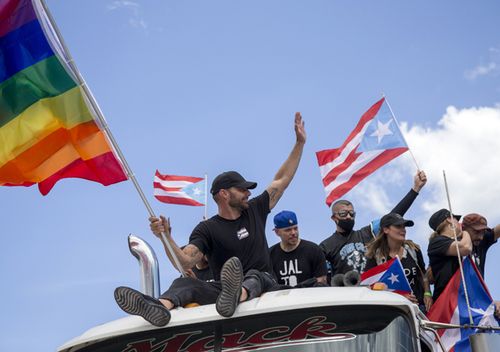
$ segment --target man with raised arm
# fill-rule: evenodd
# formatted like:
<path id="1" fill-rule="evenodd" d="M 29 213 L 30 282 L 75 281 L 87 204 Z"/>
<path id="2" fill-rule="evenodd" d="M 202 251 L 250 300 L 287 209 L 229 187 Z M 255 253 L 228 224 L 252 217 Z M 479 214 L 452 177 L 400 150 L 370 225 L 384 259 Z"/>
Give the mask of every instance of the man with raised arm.
<path id="1" fill-rule="evenodd" d="M 223 316 L 228 317 L 233 315 L 238 303 L 257 297 L 262 293 L 277 285 L 272 270 L 265 233 L 265 224 L 268 215 L 277 203 L 292 180 L 298 167 L 306 140 L 304 125 L 300 113 L 295 113 L 295 128 L 296 142 L 290 154 L 278 171 L 271 183 L 264 192 L 249 201 L 250 190 L 255 188 L 258 184 L 246 180 L 238 173 L 234 171 L 225 172 L 217 176 L 212 183 L 211 193 L 218 207 L 218 214 L 207 220 L 200 222 L 195 228 L 190 236 L 189 243 L 184 249 L 180 249 L 172 238 L 169 219 L 162 216 L 158 218 L 150 218 L 152 232 L 159 238 L 164 233 L 184 270 L 190 268 L 206 254 L 215 282 L 205 282 L 187 277 L 174 280 L 170 288 L 157 299 L 146 295 L 127 287 L 118 287 L 115 291 L 115 300 L 122 310 L 130 314 L 141 316 L 155 326 L 165 326 L 170 320 L 170 309 L 190 303 L 211 304 L 215 302 L 217 311 Z M 174 263 L 168 250 L 169 259 Z"/>
<path id="2" fill-rule="evenodd" d="M 338 200 L 332 204 L 332 212 L 331 219 L 335 222 L 336 230 L 332 235 L 319 244 L 325 255 L 326 260 L 330 262 L 332 272 L 331 273 L 332 278 L 336 274 L 344 274 L 352 270 L 362 273 L 365 269 L 366 261 L 365 255 L 366 249 L 365 245 L 375 237 L 379 230 L 374 227 L 379 227 L 379 220 L 358 230 L 353 230 L 355 222 L 356 213 L 353 205 L 350 201 L 344 200 Z M 409 208 L 418 195 L 420 191 L 427 181 L 425 172 L 418 171 L 414 178 L 414 185 L 406 195 L 395 207 L 391 212 L 403 216 Z"/>

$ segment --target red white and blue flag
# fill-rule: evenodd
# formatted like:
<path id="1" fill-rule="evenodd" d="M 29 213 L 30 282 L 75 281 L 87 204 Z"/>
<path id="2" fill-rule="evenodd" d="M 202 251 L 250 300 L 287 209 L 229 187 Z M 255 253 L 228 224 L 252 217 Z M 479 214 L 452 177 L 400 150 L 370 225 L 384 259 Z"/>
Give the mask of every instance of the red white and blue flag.
<path id="1" fill-rule="evenodd" d="M 396 257 L 361 274 L 361 280 L 360 285 L 367 285 L 371 286 L 378 282 L 384 283 L 389 291 L 401 294 L 407 294 L 412 292 L 410 285 L 407 279 L 399 257 Z"/>
<path id="2" fill-rule="evenodd" d="M 328 206 L 341 197 L 366 177 L 391 160 L 408 150 L 406 142 L 384 98 L 382 98 L 367 111 L 363 115 L 358 123 L 341 147 L 334 149 L 323 150 L 316 153 L 322 179 L 326 194 L 326 202 Z"/>
<path id="3" fill-rule="evenodd" d="M 154 186 L 154 196 L 160 201 L 165 203 L 185 205 L 196 206 L 205 206 L 205 178 L 188 176 L 166 175 L 162 175 L 156 169 L 153 186 Z"/>
<path id="4" fill-rule="evenodd" d="M 445 289 L 434 303 L 427 315 L 428 319 L 432 321 L 459 325 L 470 324 L 470 320 L 460 270 L 457 270 L 447 285 Z M 473 323 L 475 325 L 498 327 L 500 322 L 494 317 L 495 305 L 491 296 L 477 268 L 471 259 L 468 256 L 463 262 L 463 268 Z M 462 352 L 472 350 L 469 341 L 469 335 L 477 333 L 476 329 L 470 329 L 462 328 L 460 329 L 439 329 L 438 332 L 447 351 Z"/>

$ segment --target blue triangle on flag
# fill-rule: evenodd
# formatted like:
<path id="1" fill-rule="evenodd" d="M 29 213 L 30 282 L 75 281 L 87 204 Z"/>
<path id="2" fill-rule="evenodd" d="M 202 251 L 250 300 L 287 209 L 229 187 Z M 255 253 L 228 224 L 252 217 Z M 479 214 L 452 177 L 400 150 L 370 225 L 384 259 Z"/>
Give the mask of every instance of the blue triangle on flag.
<path id="1" fill-rule="evenodd" d="M 388 104 L 384 101 L 376 115 L 371 121 L 366 130 L 357 150 L 359 152 L 363 152 L 401 148 L 407 148 L 407 145 L 401 132 L 389 109 Z"/>
<path id="2" fill-rule="evenodd" d="M 181 189 L 182 193 L 183 192 L 191 198 L 200 203 L 204 204 L 205 202 L 205 191 L 204 180 L 201 181 L 196 183 L 190 184 Z"/>

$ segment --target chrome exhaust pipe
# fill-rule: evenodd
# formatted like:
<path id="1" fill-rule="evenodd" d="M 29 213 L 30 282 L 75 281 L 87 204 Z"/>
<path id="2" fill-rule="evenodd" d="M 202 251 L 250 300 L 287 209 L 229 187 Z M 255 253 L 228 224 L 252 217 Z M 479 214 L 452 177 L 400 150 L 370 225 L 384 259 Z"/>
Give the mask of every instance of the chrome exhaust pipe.
<path id="1" fill-rule="evenodd" d="M 139 262 L 141 281 L 141 292 L 147 295 L 158 298 L 160 295 L 159 267 L 157 258 L 153 249 L 147 242 L 132 234 L 129 234 L 128 239 L 129 249 L 133 256 L 135 256 Z"/>

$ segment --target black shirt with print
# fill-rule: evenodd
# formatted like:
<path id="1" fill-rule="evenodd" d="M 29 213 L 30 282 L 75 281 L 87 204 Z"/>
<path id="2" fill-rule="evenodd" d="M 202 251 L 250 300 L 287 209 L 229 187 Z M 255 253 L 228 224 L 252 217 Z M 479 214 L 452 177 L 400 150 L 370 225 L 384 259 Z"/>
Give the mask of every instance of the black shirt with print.
<path id="1" fill-rule="evenodd" d="M 348 234 L 336 232 L 332 235 L 320 243 L 320 247 L 323 251 L 326 259 L 330 262 L 332 272 L 332 276 L 339 273 L 345 274 L 347 271 L 355 270 L 360 273 L 365 271 L 366 260 L 365 255 L 366 249 L 365 244 L 372 240 L 376 234 L 373 234 L 370 224 L 358 230 L 353 230 Z M 390 212 L 403 216 L 419 194 L 411 189 Z"/>
<path id="2" fill-rule="evenodd" d="M 400 260 L 404 270 L 405 275 L 409 283 L 413 293 L 419 302 L 419 304 L 424 304 L 424 295 L 425 289 L 423 285 L 423 279 L 425 271 L 425 264 L 422 253 L 420 249 L 415 249 L 414 251 L 416 258 L 416 262 L 412 256 L 409 252 L 412 249 L 408 249 L 407 245 L 405 245 L 403 254 Z M 366 271 L 378 265 L 375 258 L 369 258 L 366 264 L 365 271 Z M 389 256 L 380 262 L 382 263 L 391 259 L 393 259 Z"/>
<path id="3" fill-rule="evenodd" d="M 196 246 L 202 253 L 206 255 L 215 280 L 220 280 L 220 272 L 223 265 L 228 259 L 234 256 L 238 257 L 243 265 L 243 269 L 245 273 L 251 269 L 272 273 L 272 268 L 269 256 L 269 250 L 267 240 L 265 234 L 265 226 L 267 217 L 270 211 L 269 206 L 269 195 L 266 190 L 262 194 L 254 198 L 249 201 L 249 208 L 244 210 L 239 218 L 234 220 L 228 220 L 216 215 L 205 221 L 200 222 L 195 228 L 190 236 L 189 243 Z"/>
<path id="4" fill-rule="evenodd" d="M 299 245 L 293 251 L 287 252 L 283 251 L 278 243 L 270 248 L 270 255 L 273 269 L 279 284 L 292 286 L 293 287 L 302 282 L 308 279 L 326 276 L 327 272 L 325 257 L 318 245 L 307 240 L 301 239 Z"/>

